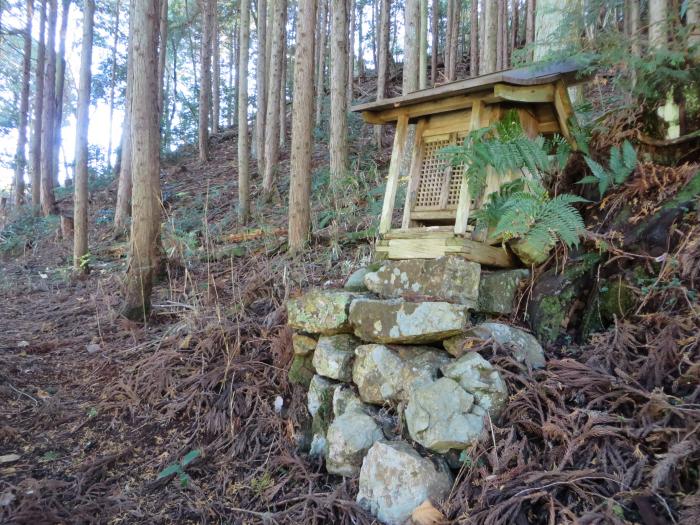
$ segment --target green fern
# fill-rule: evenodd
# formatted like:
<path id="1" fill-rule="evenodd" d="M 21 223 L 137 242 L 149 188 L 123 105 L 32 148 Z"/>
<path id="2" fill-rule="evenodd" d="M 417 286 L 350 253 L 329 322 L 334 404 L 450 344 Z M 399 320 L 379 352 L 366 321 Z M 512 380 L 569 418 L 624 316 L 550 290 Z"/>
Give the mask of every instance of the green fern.
<path id="1" fill-rule="evenodd" d="M 577 184 L 597 184 L 601 199 L 611 186 L 623 184 L 634 170 L 637 164 L 637 154 L 632 145 L 629 141 L 625 140 L 621 149 L 617 147 L 611 148 L 610 152 L 609 169 L 606 170 L 602 165 L 586 155 L 585 160 L 592 174 L 584 177 Z"/>

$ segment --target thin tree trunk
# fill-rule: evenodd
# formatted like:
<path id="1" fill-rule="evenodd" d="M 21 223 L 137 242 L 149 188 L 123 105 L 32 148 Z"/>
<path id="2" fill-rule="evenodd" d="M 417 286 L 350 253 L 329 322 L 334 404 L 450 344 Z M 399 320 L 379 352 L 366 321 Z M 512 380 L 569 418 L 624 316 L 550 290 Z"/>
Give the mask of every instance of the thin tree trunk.
<path id="1" fill-rule="evenodd" d="M 504 4 L 504 0 L 497 0 L 497 23 L 496 46 L 496 70 L 503 70 L 503 48 L 504 42 L 503 38 L 504 34 L 503 28 L 504 22 L 504 15 L 503 10 Z"/>
<path id="2" fill-rule="evenodd" d="M 27 0 L 26 5 L 26 18 L 24 38 L 22 85 L 20 99 L 18 134 L 18 140 L 15 161 L 15 203 L 17 207 L 24 203 L 24 195 L 25 187 L 24 176 L 27 162 L 25 151 L 27 139 L 27 127 L 28 121 L 31 68 L 32 38 L 33 0 Z"/>
<path id="3" fill-rule="evenodd" d="M 461 16 L 461 0 L 452 0 L 453 4 L 453 16 L 451 20 L 450 41 L 449 45 L 450 47 L 450 61 L 448 75 L 449 80 L 456 80 L 456 71 L 459 60 L 458 48 L 459 40 L 459 32 Z"/>
<path id="4" fill-rule="evenodd" d="M 512 0 L 511 5 L 511 17 L 512 23 L 510 39 L 510 52 L 509 56 L 508 65 L 512 64 L 512 53 L 517 49 L 519 41 L 518 42 L 519 24 L 519 4 L 518 0 Z"/>
<path id="5" fill-rule="evenodd" d="M 129 34 L 127 60 L 127 78 L 124 117 L 122 128 L 119 168 L 119 179 L 114 221 L 114 235 L 118 238 L 124 235 L 127 229 L 127 223 L 131 210 L 132 186 L 132 175 L 133 169 L 131 163 L 132 152 L 131 131 L 131 121 L 133 97 L 133 44 L 133 26 L 134 4 L 136 0 L 130 0 L 129 19 Z"/>
<path id="6" fill-rule="evenodd" d="M 255 154 L 258 172 L 260 174 L 264 173 L 264 151 L 265 121 L 267 105 L 266 103 L 267 91 L 267 75 L 268 69 L 266 48 L 267 34 L 267 0 L 258 0 L 257 27 L 258 38 L 257 47 L 257 53 L 256 98 L 255 147 Z"/>
<path id="7" fill-rule="evenodd" d="M 220 65 L 220 48 L 219 25 L 218 0 L 211 0 L 213 4 L 211 7 L 212 27 L 212 118 L 211 128 L 213 134 L 219 133 L 220 113 L 221 74 Z"/>
<path id="8" fill-rule="evenodd" d="M 363 31 L 363 6 L 356 4 L 356 10 L 357 24 L 356 22 L 358 43 L 357 48 L 357 70 L 358 78 L 361 79 L 365 76 L 364 66 Z"/>
<path id="9" fill-rule="evenodd" d="M 58 177 L 59 154 L 61 147 L 63 115 L 63 108 L 66 64 L 65 57 L 65 46 L 67 29 L 71 0 L 62 0 L 62 9 L 61 22 L 59 36 L 59 50 L 56 59 L 56 74 L 54 128 L 54 134 L 52 156 L 52 166 L 53 186 L 57 188 L 59 184 Z"/>
<path id="10" fill-rule="evenodd" d="M 659 49 L 667 46 L 668 42 L 668 33 L 667 24 L 668 12 L 666 0 L 650 0 L 649 5 L 649 44 L 652 49 Z"/>
<path id="11" fill-rule="evenodd" d="M 289 219 L 289 247 L 291 252 L 300 252 L 308 239 L 310 228 L 310 206 L 311 166 L 313 118 L 314 38 L 314 29 L 316 17 L 316 0 L 299 0 L 299 13 L 297 27 L 297 40 L 295 57 L 291 155 L 290 172 Z M 347 24 L 342 25 L 342 34 L 338 34 L 335 23 L 332 49 L 337 46 L 336 39 L 347 40 Z M 345 0 L 333 0 L 333 17 L 335 21 L 337 11 L 336 4 L 341 3 L 345 4 Z"/>
<path id="12" fill-rule="evenodd" d="M 44 95 L 44 88 L 46 36 L 47 0 L 41 0 L 40 27 L 37 55 L 35 81 L 36 85 L 34 101 L 34 118 L 33 129 L 30 146 L 32 193 L 32 203 L 35 213 L 39 213 L 40 209 L 41 166 L 42 144 L 43 107 Z"/>
<path id="13" fill-rule="evenodd" d="M 438 27 L 440 12 L 439 6 L 440 4 L 439 0 L 432 0 L 431 17 L 431 35 L 432 39 L 431 46 L 431 82 L 434 87 L 437 83 L 438 56 L 439 46 L 439 38 Z"/>
<path id="14" fill-rule="evenodd" d="M 451 54 L 452 50 L 451 47 L 452 37 L 451 39 L 453 25 L 454 11 L 455 4 L 454 0 L 446 0 L 447 7 L 446 20 L 445 42 L 444 53 L 444 73 L 445 79 L 449 81 L 450 77 L 449 70 L 450 72 Z"/>
<path id="15" fill-rule="evenodd" d="M 527 53 L 529 62 L 533 62 L 534 52 L 533 45 L 534 47 L 535 29 L 535 0 L 527 0 L 526 11 L 525 45 L 528 49 Z"/>
<path id="16" fill-rule="evenodd" d="M 377 88 L 376 100 L 381 100 L 385 98 L 386 94 L 386 86 L 388 73 L 389 49 L 390 16 L 391 4 L 390 0 L 380 0 L 380 16 L 379 29 L 378 52 L 378 65 Z M 379 125 L 375 127 L 375 137 L 378 149 L 382 149 L 382 143 L 383 127 Z"/>
<path id="17" fill-rule="evenodd" d="M 420 16 L 419 49 L 419 89 L 423 89 L 427 88 L 427 36 L 428 14 L 428 0 L 420 0 Z"/>
<path id="18" fill-rule="evenodd" d="M 282 64 L 282 73 L 280 94 L 279 101 L 279 148 L 282 149 L 286 146 L 286 112 L 287 102 L 286 98 L 287 78 L 287 41 L 286 30 L 283 41 Z M 285 8 L 285 25 L 287 20 L 287 13 Z"/>
<path id="19" fill-rule="evenodd" d="M 168 24 L 168 0 L 160 0 L 159 33 L 158 77 L 158 84 L 159 88 L 158 92 L 159 126 L 162 124 L 164 112 L 164 85 L 167 54 Z"/>
<path id="20" fill-rule="evenodd" d="M 280 99 L 282 87 L 283 49 L 283 41 L 285 36 L 286 22 L 286 0 L 272 0 L 272 9 L 271 13 L 272 23 L 272 29 L 270 37 L 272 47 L 269 68 L 270 73 L 266 121 L 265 150 L 265 156 L 263 180 L 263 191 L 268 199 L 272 193 L 279 156 Z"/>
<path id="21" fill-rule="evenodd" d="M 478 74 L 479 68 L 479 43 L 478 0 L 472 0 L 470 11 L 470 76 L 475 78 Z"/>
<path id="22" fill-rule="evenodd" d="M 354 92 L 354 71 L 355 53 L 354 48 L 355 28 L 355 0 L 347 0 L 347 12 L 349 28 L 349 33 L 347 49 L 349 54 L 347 60 L 348 71 L 347 90 L 347 103 L 349 107 L 352 103 Z"/>
<path id="23" fill-rule="evenodd" d="M 419 37 L 418 33 L 420 21 L 420 5 L 419 0 L 406 0 L 405 5 L 404 61 L 402 91 L 404 95 L 416 91 L 418 87 L 419 51 Z"/>
<path id="24" fill-rule="evenodd" d="M 331 0 L 332 29 L 331 34 L 331 83 L 330 87 L 331 103 L 330 134 L 329 146 L 330 156 L 330 170 L 331 184 L 335 190 L 346 173 L 348 166 L 348 143 L 347 106 L 348 102 L 347 87 L 346 83 L 348 67 L 348 25 L 346 0 Z M 295 64 L 295 96 L 294 100 L 295 106 L 297 102 L 296 95 L 297 66 Z M 301 16 L 298 25 L 302 25 Z"/>
<path id="25" fill-rule="evenodd" d="M 316 128 L 321 125 L 322 107 L 325 92 L 324 88 L 325 70 L 326 44 L 328 29 L 328 4 L 329 0 L 319 0 L 319 35 L 317 48 L 318 52 L 316 79 L 316 87 L 315 92 L 316 96 L 315 119 L 314 119 Z"/>
<path id="26" fill-rule="evenodd" d="M 160 137 L 158 123 L 158 81 L 157 77 L 158 57 L 157 49 L 159 18 L 159 0 L 136 0 L 134 13 L 133 57 L 133 90 L 131 140 L 133 145 L 131 162 L 134 174 L 133 217 L 130 240 L 129 263 L 126 278 L 126 292 L 122 313 L 131 320 L 146 320 L 150 309 L 150 300 L 155 271 L 158 266 L 158 242 L 160 231 L 160 188 L 159 171 Z"/>
<path id="27" fill-rule="evenodd" d="M 696 59 L 700 59 L 700 0 L 689 0 L 686 15 L 686 21 L 689 29 L 688 40 L 688 47 L 694 49 L 694 56 Z M 636 3 L 633 0 L 632 3 Z"/>
<path id="28" fill-rule="evenodd" d="M 484 74 L 494 72 L 497 66 L 497 57 L 498 5 L 495 1 L 487 1 L 485 4 L 485 23 L 483 29 L 484 58 L 483 63 L 483 67 L 480 71 L 480 74 Z"/>
<path id="29" fill-rule="evenodd" d="M 95 6 L 94 0 L 85 0 L 84 5 L 83 28 L 80 75 L 78 97 L 76 133 L 74 199 L 74 252 L 73 263 L 76 270 L 86 272 L 88 271 L 87 261 L 83 258 L 88 254 L 88 138 L 89 112 L 91 89 L 91 74 L 93 35 L 93 26 Z"/>
<path id="30" fill-rule="evenodd" d="M 44 96 L 42 132 L 41 177 L 41 202 L 43 214 L 47 216 L 57 212 L 55 201 L 52 170 L 53 164 L 53 156 L 55 109 L 56 67 L 56 54 L 55 49 L 57 14 L 57 0 L 49 0 L 48 6 L 49 8 L 46 49 L 48 57 L 44 77 Z"/>
<path id="31" fill-rule="evenodd" d="M 238 213 L 241 223 L 247 222 L 250 212 L 249 148 L 248 111 L 248 64 L 250 29 L 250 11 L 249 0 L 240 0 L 240 13 L 238 75 L 238 142 L 237 146 L 238 164 L 238 173 L 239 179 L 238 184 L 239 202 Z"/>
<path id="32" fill-rule="evenodd" d="M 379 2 L 376 1 L 371 4 L 372 10 L 371 26 L 372 30 L 371 47 L 373 59 L 374 72 L 376 76 L 378 68 L 378 58 L 377 54 L 378 48 L 378 35 L 379 13 Z"/>
<path id="33" fill-rule="evenodd" d="M 213 0 L 201 0 L 202 32 L 202 37 L 200 51 L 200 80 L 199 103 L 199 124 L 198 128 L 199 146 L 199 160 L 203 163 L 209 161 L 209 111 L 211 103 L 212 84 L 211 79 L 212 22 L 212 14 Z"/>
<path id="34" fill-rule="evenodd" d="M 112 166 L 113 130 L 112 132 L 113 122 L 114 108 L 117 66 L 117 47 L 119 39 L 120 5 L 120 0 L 116 0 L 115 22 L 113 31 L 114 35 L 111 57 L 111 75 L 110 84 L 109 107 L 110 108 L 109 115 L 108 144 L 107 162 L 108 170 L 111 171 Z"/>

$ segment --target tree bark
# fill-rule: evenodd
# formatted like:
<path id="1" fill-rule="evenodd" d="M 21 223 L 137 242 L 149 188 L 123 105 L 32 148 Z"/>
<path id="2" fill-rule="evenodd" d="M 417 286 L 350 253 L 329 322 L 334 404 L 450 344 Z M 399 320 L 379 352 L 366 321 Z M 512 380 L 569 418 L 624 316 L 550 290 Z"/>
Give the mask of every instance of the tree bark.
<path id="1" fill-rule="evenodd" d="M 67 29 L 71 0 L 62 0 L 62 7 L 61 24 L 59 34 L 59 49 L 56 61 L 56 75 L 54 127 L 54 134 L 52 156 L 52 166 L 53 186 L 58 187 L 59 183 L 58 176 L 59 154 L 62 141 L 63 105 L 64 97 L 65 75 L 66 64 L 65 57 L 65 46 Z"/>
<path id="2" fill-rule="evenodd" d="M 357 48 L 357 74 L 359 79 L 363 78 L 365 74 L 364 66 L 364 62 L 363 23 L 364 25 L 363 16 L 363 6 L 356 4 L 356 12 L 357 24 L 356 22 L 358 43 Z"/>
<path id="3" fill-rule="evenodd" d="M 15 160 L 15 203 L 17 207 L 24 203 L 24 195 L 25 187 L 24 176 L 27 162 L 25 153 L 27 138 L 27 127 L 28 121 L 31 68 L 32 38 L 33 0 L 27 0 L 26 5 L 26 19 L 24 37 L 23 62 L 22 85 L 20 99 L 18 135 L 18 139 Z"/>
<path id="4" fill-rule="evenodd" d="M 479 33 L 478 10 L 478 0 L 472 0 L 470 11 L 470 76 L 475 78 L 478 74 L 479 68 Z"/>
<path id="5" fill-rule="evenodd" d="M 404 95 L 416 91 L 419 85 L 418 81 L 419 57 L 419 37 L 418 33 L 420 24 L 420 0 L 406 0 L 404 17 L 405 21 L 404 34 L 404 61 L 402 91 Z"/>
<path id="6" fill-rule="evenodd" d="M 211 78 L 212 21 L 212 9 L 214 0 L 201 0 L 202 32 L 202 37 L 200 51 L 200 79 L 199 102 L 199 124 L 198 128 L 199 146 L 199 160 L 203 163 L 209 161 L 209 113 L 211 102 L 212 85 Z"/>
<path id="7" fill-rule="evenodd" d="M 419 54 L 419 89 L 423 89 L 427 88 L 427 36 L 428 14 L 428 0 L 420 0 L 420 21 Z"/>
<path id="8" fill-rule="evenodd" d="M 129 263 L 125 283 L 126 292 L 122 313 L 131 320 L 146 320 L 150 309 L 150 300 L 155 271 L 158 265 L 158 242 L 160 230 L 160 188 L 159 171 L 160 137 L 158 126 L 158 83 L 157 74 L 158 56 L 157 47 L 159 23 L 159 0 L 137 0 L 135 4 L 133 30 L 133 90 L 131 140 L 133 145 L 131 162 L 134 174 L 134 184 L 132 213 L 133 217 L 130 241 Z"/>
<path id="9" fill-rule="evenodd" d="M 456 69 L 458 61 L 458 54 L 459 32 L 461 13 L 461 0 L 449 0 L 451 7 L 448 18 L 449 35 L 446 47 L 450 50 L 447 54 L 446 66 L 446 77 L 449 82 L 456 79 Z"/>
<path id="10" fill-rule="evenodd" d="M 212 36 L 212 110 L 213 115 L 211 127 L 212 133 L 217 134 L 219 130 L 221 111 L 221 71 L 219 23 L 218 0 L 213 0 L 212 13 L 212 28 L 213 26 Z"/>
<path id="11" fill-rule="evenodd" d="M 528 49 L 527 53 L 529 62 L 533 61 L 534 52 L 533 48 L 535 35 L 535 0 L 527 0 L 526 11 L 525 45 Z"/>
<path id="12" fill-rule="evenodd" d="M 667 46 L 668 40 L 667 19 L 668 17 L 667 0 L 649 0 L 649 44 L 652 49 L 659 49 Z"/>
<path id="13" fill-rule="evenodd" d="M 259 174 L 264 173 L 264 151 L 265 121 L 267 105 L 267 71 L 268 71 L 266 47 L 267 37 L 267 0 L 258 0 L 257 27 L 258 40 L 257 43 L 257 54 L 256 97 L 255 146 L 255 155 L 257 163 L 257 169 Z"/>
<path id="14" fill-rule="evenodd" d="M 496 70 L 503 70 L 503 64 L 504 28 L 503 30 L 504 22 L 504 14 L 503 9 L 505 0 L 497 0 L 497 18 L 496 51 Z"/>
<path id="15" fill-rule="evenodd" d="M 133 33 L 134 4 L 136 0 L 130 0 L 129 19 L 129 33 L 127 59 L 127 79 L 124 114 L 119 160 L 119 179 L 114 222 L 114 231 L 115 237 L 122 237 L 126 232 L 128 219 L 131 212 L 132 184 L 132 168 L 131 161 L 132 153 L 131 130 L 131 122 L 133 95 Z"/>
<path id="16" fill-rule="evenodd" d="M 159 119 L 159 127 L 163 121 L 165 96 L 164 90 L 165 78 L 165 69 L 167 57 L 168 23 L 168 0 L 160 0 L 159 33 L 158 77 L 158 97 Z"/>
<path id="17" fill-rule="evenodd" d="M 347 106 L 348 102 L 346 85 L 348 66 L 348 31 L 347 8 L 346 0 L 331 0 L 332 27 L 331 32 L 331 84 L 330 88 L 331 102 L 330 137 L 329 143 L 330 159 L 330 178 L 334 191 L 345 175 L 348 167 L 348 143 Z M 295 65 L 295 83 L 297 78 L 297 70 Z M 298 101 L 294 98 L 295 106 Z M 302 21 L 300 16 L 299 25 Z M 295 96 L 297 90 L 295 85 Z"/>
<path id="18" fill-rule="evenodd" d="M 32 203 L 35 213 L 39 213 L 40 209 L 41 165 L 41 152 L 43 113 L 45 56 L 45 35 L 47 12 L 47 0 L 41 0 L 40 24 L 39 39 L 38 43 L 35 80 L 36 86 L 34 101 L 34 119 L 33 128 L 30 146 L 31 168 L 32 194 Z"/>
<path id="19" fill-rule="evenodd" d="M 434 88 L 437 82 L 438 57 L 439 47 L 439 24 L 440 10 L 439 8 L 440 4 L 439 0 L 432 0 L 431 15 L 431 36 L 432 40 L 431 45 L 431 82 Z"/>
<path id="20" fill-rule="evenodd" d="M 268 199 L 272 193 L 276 171 L 278 167 L 279 153 L 280 105 L 282 72 L 283 64 L 283 44 L 286 26 L 286 11 L 287 7 L 286 0 L 271 0 L 272 34 L 270 35 L 272 48 L 269 68 L 270 72 L 265 134 L 265 155 L 263 179 L 263 192 Z"/>
<path id="21" fill-rule="evenodd" d="M 49 10 L 47 30 L 48 30 L 46 48 L 48 57 L 44 74 L 44 95 L 42 132 L 41 175 L 41 201 L 42 211 L 45 216 L 57 213 L 55 201 L 52 169 L 53 165 L 53 156 L 55 109 L 56 67 L 56 54 L 55 49 L 57 14 L 57 0 L 49 0 L 48 4 Z"/>
<path id="22" fill-rule="evenodd" d="M 519 32 L 519 0 L 512 0 L 511 5 L 511 12 L 512 26 L 510 42 L 510 48 L 509 61 L 508 65 L 512 64 L 512 54 L 517 48 L 519 44 L 518 34 Z"/>
<path id="23" fill-rule="evenodd" d="M 292 137 L 290 173 L 289 218 L 289 247 L 291 252 L 298 252 L 302 250 L 308 238 L 310 226 L 311 157 L 313 144 L 312 135 L 313 117 L 314 35 L 314 28 L 316 16 L 316 0 L 299 0 L 299 13 L 297 27 L 297 38 L 295 59 L 292 128 Z M 339 35 L 334 22 L 333 49 L 337 46 L 335 40 L 347 40 L 347 25 L 343 24 Z M 333 0 L 333 17 L 335 21 L 338 10 L 335 6 L 339 3 L 345 4 L 345 0 Z"/>
<path id="24" fill-rule="evenodd" d="M 483 45 L 484 59 L 480 70 L 480 74 L 484 74 L 494 72 L 497 66 L 497 56 L 498 6 L 497 2 L 491 1 L 487 1 L 484 8 L 485 12 L 485 21 L 483 29 Z"/>
<path id="25" fill-rule="evenodd" d="M 347 63 L 348 70 L 347 71 L 348 76 L 347 83 L 347 105 L 351 106 L 354 94 L 354 72 L 355 52 L 354 48 L 355 26 L 355 0 L 347 0 L 346 9 L 349 27 L 348 32 L 348 41 L 347 48 L 348 52 Z"/>
<path id="26" fill-rule="evenodd" d="M 243 223 L 247 222 L 250 212 L 249 148 L 248 111 L 248 63 L 250 32 L 250 11 L 249 0 L 240 0 L 239 54 L 238 65 L 238 100 L 237 104 L 238 116 L 238 142 L 237 146 L 238 164 L 238 173 L 239 179 L 238 183 L 239 203 L 238 210 L 239 220 Z"/>
<path id="27" fill-rule="evenodd" d="M 329 0 L 319 0 L 319 15 L 318 19 L 319 23 L 319 36 L 317 44 L 318 54 L 316 77 L 316 87 L 315 92 L 316 96 L 315 119 L 314 119 L 316 128 L 321 125 L 322 107 L 325 91 L 324 87 L 325 73 L 326 42 L 328 30 L 328 4 Z"/>
<path id="28" fill-rule="evenodd" d="M 120 5 L 120 0 L 116 0 L 115 20 L 113 32 L 114 34 L 111 56 L 111 77 L 110 84 L 109 107 L 108 151 L 107 156 L 107 162 L 108 170 L 111 171 L 112 165 L 113 134 L 112 130 L 113 124 L 115 94 L 117 65 L 117 47 L 119 39 Z"/>
<path id="29" fill-rule="evenodd" d="M 386 94 L 386 86 L 388 73 L 389 57 L 390 10 L 391 6 L 390 0 L 380 0 L 380 15 L 379 28 L 378 51 L 377 91 L 376 96 L 377 100 L 381 100 L 385 98 Z M 375 138 L 378 148 L 382 149 L 382 143 L 383 127 L 378 124 L 375 128 Z"/>
<path id="30" fill-rule="evenodd" d="M 688 47 L 693 49 L 695 60 L 700 59 L 700 0 L 689 0 L 686 15 L 686 21 L 689 29 L 688 40 Z"/>
<path id="31" fill-rule="evenodd" d="M 73 263 L 76 270 L 84 272 L 88 271 L 87 261 L 83 258 L 88 254 L 88 138 L 89 112 L 91 89 L 91 74 L 93 35 L 93 28 L 95 5 L 94 0 L 85 0 L 84 5 L 83 28 L 80 74 L 77 113 L 75 163 L 74 204 L 74 252 Z"/>
<path id="32" fill-rule="evenodd" d="M 282 44 L 283 48 L 282 53 L 282 73 L 280 94 L 279 101 L 279 148 L 282 149 L 286 146 L 286 114 L 287 102 L 286 98 L 287 78 L 287 41 L 286 30 L 285 33 Z M 287 20 L 287 13 L 285 9 L 285 25 Z"/>

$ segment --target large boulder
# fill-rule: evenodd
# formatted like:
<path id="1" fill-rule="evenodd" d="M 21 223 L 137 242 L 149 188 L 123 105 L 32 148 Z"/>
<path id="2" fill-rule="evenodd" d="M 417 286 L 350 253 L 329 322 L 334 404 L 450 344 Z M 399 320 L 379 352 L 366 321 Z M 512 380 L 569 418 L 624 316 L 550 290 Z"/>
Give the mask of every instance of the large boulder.
<path id="1" fill-rule="evenodd" d="M 474 307 L 479 295 L 479 283 L 481 271 L 481 266 L 477 263 L 469 261 L 457 256 L 447 256 L 434 259 L 418 259 L 391 261 L 385 262 L 379 270 L 366 274 L 364 281 L 368 289 L 385 298 L 417 298 L 458 303 Z"/>
<path id="2" fill-rule="evenodd" d="M 467 324 L 469 316 L 467 307 L 444 302 L 407 302 L 400 300 L 355 299 L 351 304 L 349 317 L 356 336 L 366 342 L 408 344 L 437 342 L 462 332 Z"/>
<path id="3" fill-rule="evenodd" d="M 363 343 L 355 337 L 349 334 L 342 334 L 330 336 L 320 336 L 313 355 L 313 364 L 317 373 L 325 377 L 342 381 L 350 381 L 352 374 L 352 364 L 355 348 Z"/>
<path id="4" fill-rule="evenodd" d="M 483 340 L 492 339 L 498 344 L 511 350 L 513 355 L 519 362 L 523 362 L 533 368 L 542 368 L 545 364 L 544 350 L 540 344 L 534 336 L 520 329 L 503 323 L 486 322 L 469 328 L 463 335 L 464 338 L 473 342 Z M 462 347 L 468 347 L 468 344 Z"/>
<path id="5" fill-rule="evenodd" d="M 508 390 L 499 372 L 487 361 L 476 352 L 471 352 L 443 366 L 442 371 L 444 376 L 458 382 L 465 391 L 474 396 L 475 400 L 480 407 L 494 415 L 498 414 L 505 404 L 508 396 Z"/>
<path id="6" fill-rule="evenodd" d="M 443 377 L 434 382 L 412 390 L 405 412 L 406 423 L 411 437 L 425 447 L 439 453 L 445 453 L 452 449 L 462 449 L 479 440 L 484 426 L 483 417 L 487 412 L 474 403 L 474 396 L 468 393 L 455 381 L 447 377 Z"/>
<path id="7" fill-rule="evenodd" d="M 355 476 L 359 471 L 365 454 L 376 441 L 384 438 L 382 431 L 372 417 L 359 410 L 349 410 L 336 417 L 329 427 L 326 436 L 327 443 L 326 468 L 329 473 L 345 476 Z"/>
<path id="8" fill-rule="evenodd" d="M 407 443 L 402 441 L 390 442 L 377 441 L 371 448 L 364 459 L 360 473 L 357 502 L 384 523 L 390 525 L 402 525 L 410 518 L 413 511 L 426 500 L 439 501 L 447 497 L 453 481 L 447 465 L 440 458 L 434 462 L 421 456 Z"/>
<path id="9" fill-rule="evenodd" d="M 357 386 L 361 398 L 365 403 L 381 404 L 390 400 L 407 400 L 410 387 L 417 383 L 429 382 L 436 379 L 439 368 L 450 359 L 447 355 L 430 347 L 400 346 L 391 348 L 380 344 L 369 344 L 357 347 L 355 351 L 356 356 L 353 368 L 353 381 Z"/>
<path id="10" fill-rule="evenodd" d="M 352 331 L 349 323 L 348 314 L 350 304 L 358 295 L 349 291 L 326 290 L 314 290 L 300 297 L 288 301 L 287 305 L 288 315 L 288 324 L 294 329 L 308 333 L 315 334 L 332 335 L 342 333 L 348 333 Z"/>
<path id="11" fill-rule="evenodd" d="M 525 269 L 514 269 L 510 270 L 503 270 L 481 273 L 477 311 L 493 314 L 509 314 L 513 312 L 514 300 L 520 286 L 521 282 L 529 278 L 530 274 L 529 270 Z"/>

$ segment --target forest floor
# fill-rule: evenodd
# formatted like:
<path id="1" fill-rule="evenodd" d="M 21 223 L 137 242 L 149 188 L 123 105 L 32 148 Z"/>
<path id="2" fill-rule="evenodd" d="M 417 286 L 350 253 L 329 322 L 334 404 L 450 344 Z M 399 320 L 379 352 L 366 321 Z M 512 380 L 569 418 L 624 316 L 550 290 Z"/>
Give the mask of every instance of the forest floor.
<path id="1" fill-rule="evenodd" d="M 377 180 L 356 180 L 343 209 L 329 210 L 322 186 L 314 186 L 316 226 L 312 249 L 295 259 L 285 252 L 284 186 L 271 205 L 257 205 L 252 223 L 243 228 L 236 222 L 235 140 L 214 137 L 211 162 L 201 166 L 192 151 L 165 165 L 162 176 L 166 217 L 163 240 L 168 262 L 153 296 L 153 311 L 146 325 L 119 317 L 121 284 L 126 262 L 126 243 L 113 241 L 109 217 L 115 198 L 114 185 L 93 193 L 90 276 L 79 279 L 70 274 L 71 243 L 51 234 L 38 239 L 19 256 L 2 261 L 0 275 L 0 523 L 372 523 L 372 518 L 354 502 L 358 480 L 328 476 L 320 463 L 298 452 L 298 443 L 309 423 L 304 390 L 287 382 L 287 369 L 292 356 L 290 331 L 286 326 L 285 300 L 311 286 L 340 286 L 352 270 L 370 260 L 370 209 L 378 201 L 369 192 Z M 700 309 L 691 301 L 667 301 L 693 286 L 699 272 L 694 269 L 700 250 L 697 220 L 683 225 L 674 268 L 663 267 L 652 290 L 638 291 L 644 302 L 636 314 L 584 345 L 558 344 L 547 348 L 548 367 L 540 371 L 526 370 L 496 347 L 482 348 L 506 377 L 512 398 L 501 420 L 490 427 L 493 440 L 472 449 L 449 500 L 441 507 L 447 517 L 466 523 L 692 523 L 700 516 L 700 493 L 697 488 L 700 420 L 697 355 Z M 324 165 L 324 151 L 317 152 L 315 164 Z M 372 159 L 385 164 L 386 150 Z"/>

